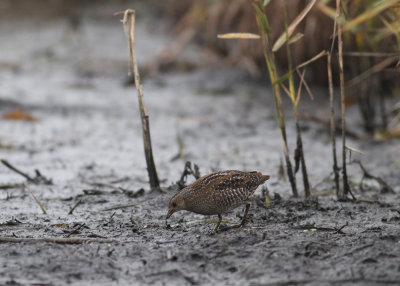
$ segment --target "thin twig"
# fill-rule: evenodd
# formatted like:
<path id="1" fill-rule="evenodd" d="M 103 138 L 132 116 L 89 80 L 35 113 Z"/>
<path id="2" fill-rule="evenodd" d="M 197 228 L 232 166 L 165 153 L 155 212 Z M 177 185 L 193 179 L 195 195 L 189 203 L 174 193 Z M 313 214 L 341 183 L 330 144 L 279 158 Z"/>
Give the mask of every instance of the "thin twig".
<path id="1" fill-rule="evenodd" d="M 400 53 L 388 53 L 370 52 L 343 52 L 343 56 L 360 57 L 400 57 Z"/>
<path id="2" fill-rule="evenodd" d="M 310 59 L 302 63 L 295 67 L 297 68 L 294 69 L 299 70 L 301 68 L 306 66 L 320 58 L 324 57 L 327 53 L 328 52 L 324 50 L 322 51 Z"/>
<path id="3" fill-rule="evenodd" d="M 381 178 L 381 177 L 373 175 L 369 172 L 367 171 L 365 167 L 360 161 L 357 160 L 353 162 L 359 164 L 360 167 L 363 173 L 363 177 L 360 183 L 360 185 L 365 178 L 370 179 L 372 179 L 376 181 L 385 189 L 391 193 L 395 193 L 394 189 Z"/>
<path id="4" fill-rule="evenodd" d="M 1 159 L 1 163 L 11 170 L 17 173 L 27 179 L 29 182 L 37 184 L 43 183 L 49 185 L 53 184 L 51 179 L 48 179 L 41 174 L 39 170 L 35 170 L 36 176 L 33 178 L 24 172 L 23 172 L 12 165 L 7 160 Z"/>
<path id="5" fill-rule="evenodd" d="M 177 184 L 180 188 L 181 189 L 185 187 L 186 185 L 186 179 L 188 175 L 193 175 L 193 176 L 196 180 L 200 178 L 200 174 L 198 165 L 197 164 L 193 164 L 194 166 L 194 171 L 192 168 L 190 160 L 185 163 L 185 166 L 180 179 L 177 183 Z"/>
<path id="6" fill-rule="evenodd" d="M 51 238 L 51 237 L 29 238 L 7 237 L 0 237 L 0 243 L 19 243 L 24 242 L 35 243 L 40 243 L 44 242 L 46 243 L 67 244 L 72 244 L 93 243 L 108 243 L 119 242 L 114 240 L 101 238 L 89 238 L 81 237 L 63 238 L 55 237 Z"/>
<path id="7" fill-rule="evenodd" d="M 70 232 L 66 235 L 67 238 L 71 236 L 73 234 L 79 233 L 78 232 L 79 230 L 85 226 L 84 222 L 83 224 L 80 224 Z"/>
<path id="8" fill-rule="evenodd" d="M 4 190 L 18 188 L 23 187 L 23 184 L 0 184 L 0 190 Z"/>
<path id="9" fill-rule="evenodd" d="M 287 77 L 294 73 L 296 70 L 299 74 L 300 69 L 323 57 L 328 54 L 328 52 L 324 50 L 322 51 L 313 57 L 298 65 L 293 69 L 292 69 L 283 76 L 281 77 L 283 78 Z M 273 84 L 274 84 L 281 81 L 281 79 L 277 79 Z"/>
<path id="10" fill-rule="evenodd" d="M 32 191 L 26 183 L 25 182 L 23 183 L 25 188 L 30 192 L 35 201 L 39 206 L 41 209 L 43 213 L 43 214 L 47 214 L 46 210 L 45 209 L 39 200 L 33 193 Z"/>
<path id="11" fill-rule="evenodd" d="M 140 76 L 136 57 L 134 36 L 135 22 L 135 11 L 131 9 L 125 10 L 123 20 L 122 20 L 125 33 L 129 43 L 130 63 L 130 73 L 133 69 L 136 89 L 137 87 L 139 106 L 142 125 L 142 130 L 145 156 L 149 178 L 150 186 L 153 189 L 158 189 L 160 185 L 154 161 L 153 156 L 151 141 L 149 121 L 149 117 L 146 106 L 144 100 L 143 93 L 143 89 Z"/>
<path id="12" fill-rule="evenodd" d="M 314 100 L 314 97 L 312 92 L 309 86 L 306 81 L 307 80 L 303 80 L 303 84 L 311 100 Z M 298 76 L 302 77 L 300 71 L 301 70 L 296 69 Z"/>
<path id="13" fill-rule="evenodd" d="M 336 230 L 336 233 L 344 234 L 342 231 L 342 229 L 349 225 L 349 224 L 350 223 L 346 222 L 347 223 Z"/>
<path id="14" fill-rule="evenodd" d="M 140 203 L 130 203 L 132 204 L 120 205 L 104 209 L 101 211 L 107 211 L 120 209 L 132 207 L 136 206 Z"/>
<path id="15" fill-rule="evenodd" d="M 18 169 L 9 163 L 7 160 L 1 159 L 1 163 L 11 170 L 19 174 L 28 180 L 28 181 L 32 182 L 36 181 L 34 179 L 27 174 Z"/>
<path id="16" fill-rule="evenodd" d="M 352 79 L 347 82 L 346 87 L 347 88 L 353 87 L 360 83 L 365 81 L 368 77 L 381 71 L 396 61 L 398 61 L 398 57 L 390 57 L 383 60 L 364 72 L 358 75 Z"/>
<path id="17" fill-rule="evenodd" d="M 81 204 L 81 200 L 79 200 L 70 210 L 68 213 L 68 215 L 72 215 L 75 209 Z"/>

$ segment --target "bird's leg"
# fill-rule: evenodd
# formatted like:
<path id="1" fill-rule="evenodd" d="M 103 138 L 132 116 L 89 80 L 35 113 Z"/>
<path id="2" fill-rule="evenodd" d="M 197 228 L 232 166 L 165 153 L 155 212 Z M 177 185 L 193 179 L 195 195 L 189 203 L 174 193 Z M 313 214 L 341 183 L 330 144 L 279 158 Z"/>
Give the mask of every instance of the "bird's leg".
<path id="1" fill-rule="evenodd" d="M 248 202 L 246 202 L 246 206 L 244 214 L 241 222 L 239 226 L 239 227 L 243 227 L 246 223 L 248 212 L 250 207 L 250 203 Z"/>
<path id="2" fill-rule="evenodd" d="M 218 214 L 218 217 L 219 219 L 214 230 L 214 233 L 218 233 L 217 232 L 222 220 L 222 218 L 221 214 Z"/>

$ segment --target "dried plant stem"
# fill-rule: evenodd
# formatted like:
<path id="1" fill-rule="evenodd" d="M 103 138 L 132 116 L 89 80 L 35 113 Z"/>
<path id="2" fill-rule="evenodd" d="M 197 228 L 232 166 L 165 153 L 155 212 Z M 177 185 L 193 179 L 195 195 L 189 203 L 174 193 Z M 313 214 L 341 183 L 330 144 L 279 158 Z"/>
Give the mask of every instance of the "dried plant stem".
<path id="1" fill-rule="evenodd" d="M 28 183 L 23 182 L 25 183 L 23 183 L 25 188 L 29 191 L 32 196 L 37 204 L 38 204 L 41 209 L 43 213 L 43 214 L 47 214 L 47 213 L 44 207 L 38 198 L 34 195 L 32 191 L 27 184 Z"/>
<path id="2" fill-rule="evenodd" d="M 333 89 L 332 68 L 332 55 L 335 43 L 336 28 L 339 22 L 338 20 L 340 15 L 337 8 L 336 13 L 334 20 L 334 24 L 332 41 L 330 50 L 327 56 L 327 67 L 329 87 L 329 92 L 330 114 L 330 134 L 332 147 L 333 167 L 334 179 L 337 199 L 341 198 L 340 197 L 339 173 L 339 171 L 337 160 L 336 143 L 336 123 L 335 118 L 334 95 Z"/>
<path id="3" fill-rule="evenodd" d="M 296 180 L 289 155 L 289 151 L 288 147 L 286 131 L 284 113 L 283 114 L 282 102 L 280 94 L 279 86 L 278 84 L 274 84 L 274 95 L 275 101 L 278 117 L 278 122 L 281 133 L 281 135 L 283 142 L 284 152 L 287 170 L 288 177 L 291 185 L 292 191 L 294 197 L 298 197 L 298 193 L 296 184 Z M 275 82 L 278 78 L 279 77 L 269 77 L 271 78 L 271 82 Z"/>
<path id="4" fill-rule="evenodd" d="M 11 170 L 17 173 L 27 179 L 28 181 L 33 182 L 35 181 L 34 178 L 31 177 L 27 174 L 18 169 L 9 163 L 7 160 L 1 159 L 1 163 Z"/>
<path id="5" fill-rule="evenodd" d="M 368 58 L 362 57 L 362 61 L 364 72 L 356 76 L 350 80 L 348 82 L 346 86 L 347 87 L 353 87 L 361 83 L 366 81 L 371 76 L 380 72 L 392 64 L 399 60 L 399 57 L 389 57 L 384 59 L 370 68 L 368 69 L 366 68 L 370 65 L 367 63 L 366 65 L 365 60 Z"/>
<path id="6" fill-rule="evenodd" d="M 120 205 L 104 209 L 101 211 L 109 211 L 114 210 L 127 208 L 136 206 L 139 204 L 137 203 L 130 203 L 132 204 Z"/>
<path id="7" fill-rule="evenodd" d="M 339 62 L 340 82 L 341 104 L 342 141 L 342 164 L 343 186 L 343 194 L 346 198 L 350 190 L 348 182 L 347 172 L 346 153 L 346 111 L 345 98 L 344 81 L 343 58 L 343 47 L 342 34 L 342 30 L 340 22 L 337 22 L 337 26 L 338 32 L 337 34 L 338 38 L 338 52 Z M 340 10 L 341 0 L 336 0 L 336 11 L 337 15 L 340 15 Z"/>
<path id="8" fill-rule="evenodd" d="M 297 139 L 295 153 L 295 174 L 299 168 L 299 164 L 301 164 L 301 169 L 302 171 L 305 196 L 308 197 L 311 195 L 308 178 L 304 155 L 301 133 L 300 122 L 298 108 L 298 104 L 300 100 L 301 86 L 303 82 L 303 77 L 300 84 L 299 91 L 299 95 L 296 99 L 293 74 L 290 74 L 289 79 L 289 96 L 292 103 L 295 120 Z M 284 2 L 284 15 L 286 38 L 288 39 L 286 42 L 288 65 L 289 72 L 292 70 L 292 64 L 291 51 L 290 47 L 288 25 L 286 7 L 286 0 Z"/>
<path id="9" fill-rule="evenodd" d="M 263 28 L 262 23 L 260 23 L 260 19 L 257 18 L 258 27 L 261 33 L 261 42 L 265 59 L 269 73 L 269 76 L 273 89 L 274 98 L 277 117 L 277 119 L 283 143 L 284 154 L 286 163 L 288 177 L 291 185 L 292 191 L 294 197 L 298 197 L 298 193 L 296 185 L 296 181 L 293 170 L 289 154 L 286 131 L 284 114 L 282 105 L 282 101 L 280 93 L 280 89 L 278 81 L 278 76 L 274 56 L 272 52 L 270 36 L 266 34 Z"/>
<path id="10" fill-rule="evenodd" d="M 301 134 L 301 130 L 299 120 L 299 115 L 298 110 L 296 105 L 295 111 L 295 115 L 296 127 L 297 137 L 296 150 L 298 150 L 302 173 L 303 178 L 303 182 L 305 194 L 306 198 L 311 196 L 311 192 L 308 177 L 306 165 L 305 160 L 303 147 Z"/>
<path id="11" fill-rule="evenodd" d="M 280 93 L 279 85 L 274 83 L 279 79 L 276 75 L 276 67 L 274 67 L 272 73 L 275 75 L 271 76 L 271 70 L 270 75 L 271 83 L 273 86 L 274 96 L 277 115 L 278 123 L 283 143 L 283 147 L 286 164 L 286 171 L 291 185 L 292 191 L 294 197 L 298 197 L 298 193 L 296 183 L 296 179 L 293 170 L 292 164 L 290 159 L 287 138 L 286 130 L 284 113 L 283 112 L 282 101 Z"/>
<path id="12" fill-rule="evenodd" d="M 45 177 L 41 174 L 39 170 L 36 169 L 35 171 L 36 175 L 35 177 L 32 177 L 18 169 L 12 165 L 7 161 L 3 159 L 1 159 L 0 162 L 8 168 L 13 171 L 24 177 L 30 182 L 35 184 L 39 184 L 43 183 L 44 184 L 50 185 L 52 184 L 52 180 Z"/>
<path id="13" fill-rule="evenodd" d="M 115 241 L 110 239 L 102 238 L 95 238 L 77 237 L 65 238 L 55 237 L 51 238 L 51 237 L 29 238 L 7 237 L 0 237 L 0 243 L 44 243 L 67 244 L 71 244 L 94 243 L 112 243 L 117 241 Z"/>
<path id="14" fill-rule="evenodd" d="M 68 213 L 68 215 L 72 215 L 75 209 L 80 205 L 82 201 L 80 199 L 70 210 Z"/>
<path id="15" fill-rule="evenodd" d="M 133 68 L 135 83 L 138 92 L 138 96 L 139 106 L 142 124 L 142 130 L 143 136 L 145 157 L 146 161 L 150 184 L 151 189 L 159 188 L 159 181 L 153 157 L 150 132 L 149 122 L 149 118 L 144 100 L 143 93 L 143 89 L 138 68 L 136 56 L 135 51 L 134 32 L 135 24 L 135 11 L 130 9 L 126 9 L 124 13 L 123 24 L 126 35 L 128 39 L 129 44 L 130 60 L 130 65 L 131 69 Z"/>
<path id="16" fill-rule="evenodd" d="M 331 53 L 329 53 L 328 56 L 328 61 L 327 65 L 328 69 L 329 93 L 330 113 L 330 134 L 332 147 L 333 167 L 334 178 L 336 193 L 337 198 L 341 197 L 340 196 L 339 175 L 339 170 L 337 162 L 336 141 L 336 135 L 335 137 L 336 132 L 335 115 L 334 103 L 333 84 L 332 76 L 331 59 Z"/>

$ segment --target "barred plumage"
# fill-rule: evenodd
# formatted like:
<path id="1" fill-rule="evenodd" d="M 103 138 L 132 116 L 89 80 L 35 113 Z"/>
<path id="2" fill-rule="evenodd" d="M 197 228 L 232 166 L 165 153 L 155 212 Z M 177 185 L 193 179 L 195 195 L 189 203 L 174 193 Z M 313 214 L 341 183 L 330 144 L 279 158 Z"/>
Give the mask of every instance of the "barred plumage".
<path id="1" fill-rule="evenodd" d="M 259 172 L 245 172 L 232 170 L 215 172 L 200 178 L 190 185 L 184 188 L 178 192 L 170 199 L 167 220 L 176 211 L 185 210 L 206 215 L 218 215 L 219 221 L 214 231 L 217 231 L 220 223 L 222 219 L 221 214 L 229 211 L 243 204 L 246 204 L 246 210 L 241 225 L 245 224 L 245 221 L 249 207 L 248 199 L 252 196 L 258 186 L 262 184 L 269 179 L 269 175 L 263 175 Z"/>

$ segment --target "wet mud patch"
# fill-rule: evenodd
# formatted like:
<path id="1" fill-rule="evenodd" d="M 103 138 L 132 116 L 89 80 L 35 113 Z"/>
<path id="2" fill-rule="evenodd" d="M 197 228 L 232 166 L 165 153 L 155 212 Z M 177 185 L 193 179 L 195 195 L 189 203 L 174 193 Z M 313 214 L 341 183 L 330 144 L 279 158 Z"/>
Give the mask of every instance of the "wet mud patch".
<path id="1" fill-rule="evenodd" d="M 239 222 L 240 208 L 224 216 L 222 221 L 227 222 L 218 234 L 212 234 L 215 218 L 184 212 L 177 213 L 169 219 L 170 229 L 165 226 L 166 204 L 174 190 L 169 190 L 167 194 L 151 193 L 147 192 L 141 197 L 134 200 L 138 206 L 105 211 L 101 209 L 111 201 L 126 201 L 125 194 L 106 194 L 108 200 L 101 202 L 92 198 L 100 195 L 83 195 L 90 198 L 75 210 L 74 214 L 67 216 L 41 215 L 33 214 L 28 216 L 18 215 L 15 223 L 5 222 L 0 227 L 1 237 L 11 237 L 16 241 L 1 241 L 3 283 L 20 279 L 22 273 L 25 281 L 39 281 L 50 284 L 60 280 L 66 283 L 110 283 L 129 284 L 133 279 L 139 283 L 150 284 L 174 283 L 195 285 L 209 283 L 247 283 L 279 285 L 301 284 L 306 285 L 326 284 L 395 285 L 400 277 L 400 244 L 399 240 L 400 226 L 394 217 L 400 217 L 396 206 L 382 206 L 363 203 L 342 203 L 330 198 L 314 198 L 310 200 L 290 199 L 272 200 L 270 207 L 258 203 L 264 199 L 257 195 L 252 199 L 250 222 L 244 228 L 232 228 L 231 225 Z M 43 238 L 54 238 L 54 241 L 47 241 Z M 16 277 L 11 273 L 20 273 Z"/>

